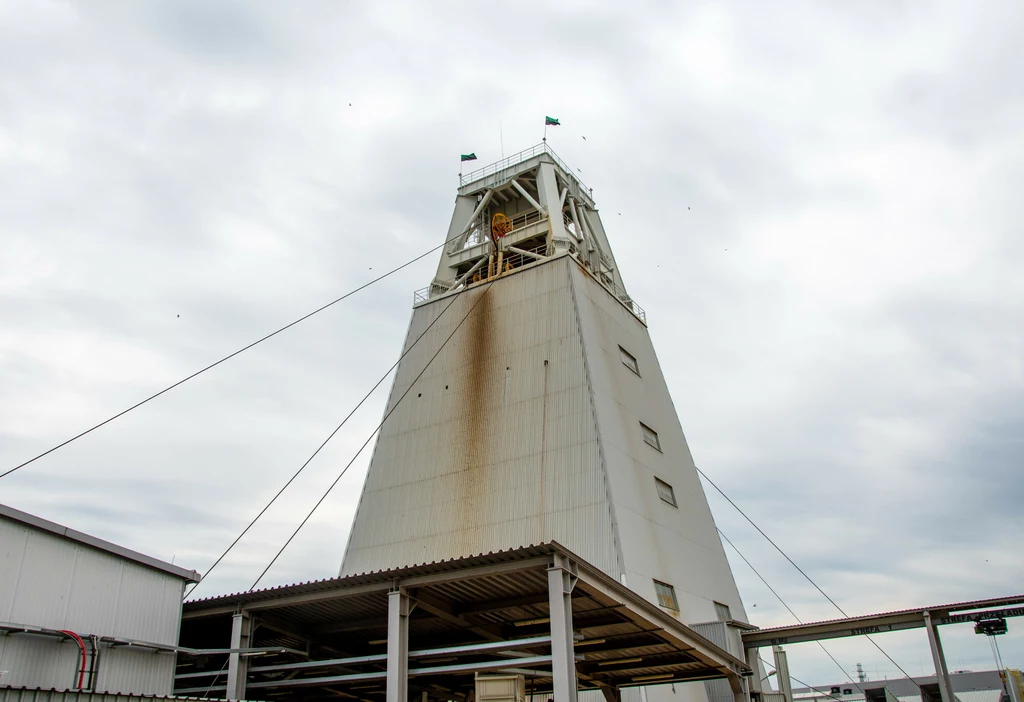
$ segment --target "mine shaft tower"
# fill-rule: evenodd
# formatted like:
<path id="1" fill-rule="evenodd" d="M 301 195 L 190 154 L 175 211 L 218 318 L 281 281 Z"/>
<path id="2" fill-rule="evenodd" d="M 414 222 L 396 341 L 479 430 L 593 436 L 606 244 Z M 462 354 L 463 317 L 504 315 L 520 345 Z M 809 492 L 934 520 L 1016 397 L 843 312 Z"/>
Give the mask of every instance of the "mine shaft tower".
<path id="1" fill-rule="evenodd" d="M 649 335 L 645 313 L 627 293 L 592 193 L 545 143 L 461 177 L 454 212 L 434 280 L 415 295 L 413 315 L 387 408 L 391 413 L 381 428 L 341 567 L 344 576 L 556 541 L 684 622 L 747 621 L 744 609 Z"/>

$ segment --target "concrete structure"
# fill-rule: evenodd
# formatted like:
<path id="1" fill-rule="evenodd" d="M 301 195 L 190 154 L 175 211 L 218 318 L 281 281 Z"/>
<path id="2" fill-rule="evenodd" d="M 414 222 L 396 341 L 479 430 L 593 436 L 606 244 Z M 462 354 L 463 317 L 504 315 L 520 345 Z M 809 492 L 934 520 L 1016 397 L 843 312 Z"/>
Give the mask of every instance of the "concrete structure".
<path id="1" fill-rule="evenodd" d="M 187 602 L 184 610 L 176 694 L 289 701 L 349 698 L 403 702 L 410 700 L 472 700 L 479 674 L 523 675 L 525 694 L 576 702 L 578 689 L 608 702 L 621 702 L 625 692 L 638 686 L 659 684 L 667 693 L 695 686 L 680 683 L 709 680 L 723 683 L 732 702 L 744 702 L 751 669 L 741 660 L 555 542 L 515 550 Z"/>
<path id="2" fill-rule="evenodd" d="M 168 695 L 172 686 L 184 585 L 199 581 L 199 574 L 149 557 L 0 504 L 0 687 L 78 690 L 119 693 Z"/>
<path id="3" fill-rule="evenodd" d="M 437 273 L 429 287 L 416 295 L 410 327 L 340 572 L 343 576 L 557 541 L 682 622 L 746 621 L 745 613 L 648 332 L 645 313 L 628 295 L 591 193 L 548 147 L 541 145 L 464 177 Z"/>

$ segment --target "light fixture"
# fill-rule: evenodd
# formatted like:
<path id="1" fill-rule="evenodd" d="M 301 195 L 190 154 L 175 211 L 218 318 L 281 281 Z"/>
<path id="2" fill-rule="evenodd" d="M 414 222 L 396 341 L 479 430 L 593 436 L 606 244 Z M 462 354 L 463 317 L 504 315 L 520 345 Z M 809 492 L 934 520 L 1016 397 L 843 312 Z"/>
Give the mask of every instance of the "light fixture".
<path id="1" fill-rule="evenodd" d="M 608 640 L 605 639 L 592 639 L 588 640 L 575 641 L 575 647 L 594 645 L 604 643 Z"/>
<path id="2" fill-rule="evenodd" d="M 597 665 L 601 666 L 631 663 L 643 661 L 643 657 L 632 657 L 634 658 L 614 659 L 616 660 L 599 661 Z"/>

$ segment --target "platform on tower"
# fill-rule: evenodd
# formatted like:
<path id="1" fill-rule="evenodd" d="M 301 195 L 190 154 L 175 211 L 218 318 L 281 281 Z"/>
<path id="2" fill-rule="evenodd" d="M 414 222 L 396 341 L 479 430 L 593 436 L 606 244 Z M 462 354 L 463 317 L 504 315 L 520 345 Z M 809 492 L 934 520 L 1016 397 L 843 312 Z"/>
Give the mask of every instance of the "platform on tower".
<path id="1" fill-rule="evenodd" d="M 607 700 L 619 700 L 623 688 L 721 679 L 740 698 L 751 670 L 742 660 L 680 622 L 669 611 L 649 601 L 555 542 L 489 554 L 211 598 L 185 603 L 180 646 L 205 651 L 179 655 L 175 693 L 237 699 L 311 700 L 320 698 L 470 700 L 476 674 L 500 673 L 524 675 L 526 694 L 552 694 L 558 699 L 576 700 L 576 690 L 601 690 Z"/>

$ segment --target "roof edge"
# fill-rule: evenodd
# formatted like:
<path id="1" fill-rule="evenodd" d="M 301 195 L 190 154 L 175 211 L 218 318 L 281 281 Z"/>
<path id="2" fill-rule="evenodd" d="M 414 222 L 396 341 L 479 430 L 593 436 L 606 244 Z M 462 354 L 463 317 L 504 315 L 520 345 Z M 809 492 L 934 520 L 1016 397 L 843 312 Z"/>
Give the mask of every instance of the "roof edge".
<path id="1" fill-rule="evenodd" d="M 198 583 L 202 577 L 198 572 L 177 566 L 59 524 L 0 503 L 0 518 L 4 518 L 84 545 L 177 577 L 189 583 Z"/>

